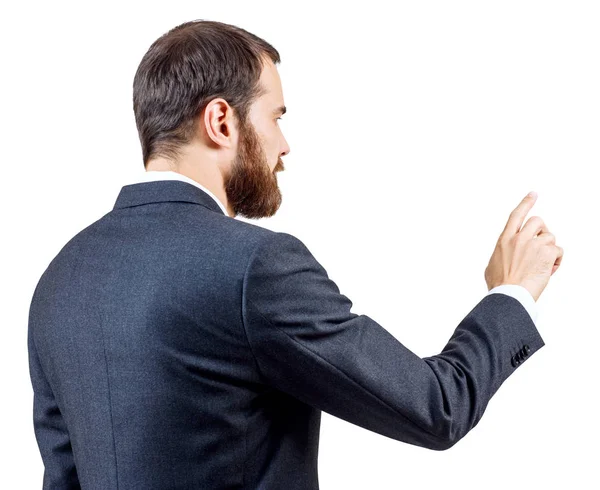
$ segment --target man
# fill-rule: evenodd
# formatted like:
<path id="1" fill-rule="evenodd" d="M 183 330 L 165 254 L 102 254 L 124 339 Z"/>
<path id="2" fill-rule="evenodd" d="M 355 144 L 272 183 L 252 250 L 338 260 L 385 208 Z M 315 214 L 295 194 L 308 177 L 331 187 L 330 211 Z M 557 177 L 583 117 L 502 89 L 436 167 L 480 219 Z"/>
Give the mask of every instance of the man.
<path id="1" fill-rule="evenodd" d="M 438 451 L 450 448 L 479 423 L 487 405 L 502 383 L 544 344 L 535 324 L 535 302 L 562 260 L 562 250 L 539 216 L 520 226 L 535 200 L 527 196 L 511 214 L 485 272 L 489 293 L 464 317 L 441 354 L 421 359 L 370 317 L 350 312 L 352 305 L 299 238 L 234 219 L 238 215 L 254 218 L 273 216 L 281 202 L 276 173 L 284 169 L 281 157 L 291 151 L 276 121 L 286 111 L 276 65 L 280 56 L 270 44 L 238 27 L 211 21 L 183 23 L 154 42 L 142 60 L 134 80 L 134 108 L 147 178 L 122 188 L 112 210 L 72 238 L 51 262 L 35 288 L 30 308 L 28 344 L 34 399 L 34 430 L 45 467 L 43 488 L 130 489 L 211 488 L 318 489 L 317 461 L 321 410 L 398 441 Z"/>

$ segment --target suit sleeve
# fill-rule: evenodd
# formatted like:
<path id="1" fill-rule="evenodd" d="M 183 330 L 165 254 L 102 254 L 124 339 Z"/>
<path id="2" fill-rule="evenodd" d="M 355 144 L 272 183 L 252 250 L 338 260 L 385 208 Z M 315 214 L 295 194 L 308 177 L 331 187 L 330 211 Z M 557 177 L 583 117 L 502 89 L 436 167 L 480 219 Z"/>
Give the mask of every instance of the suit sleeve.
<path id="1" fill-rule="evenodd" d="M 502 293 L 513 297 L 521 303 L 528 312 L 534 323 L 537 326 L 536 322 L 538 314 L 537 305 L 531 293 L 524 287 L 520 285 L 510 284 L 503 284 L 493 288 L 486 294 Z"/>
<path id="2" fill-rule="evenodd" d="M 49 384 L 42 368 L 35 344 L 31 328 L 29 328 L 28 335 L 29 368 L 33 391 L 33 422 L 35 435 L 44 466 L 43 489 L 64 490 L 77 490 L 81 489 L 76 469 L 72 448 L 68 430 Z"/>
<path id="3" fill-rule="evenodd" d="M 318 409 L 374 432 L 406 443 L 434 450 L 444 450 L 451 447 L 477 425 L 490 399 L 506 379 L 545 344 L 529 314 L 516 298 L 500 293 L 485 296 L 460 323 L 440 354 L 421 358 L 406 347 L 384 328 L 368 316 L 351 312 L 352 302 L 344 295 L 303 243 L 290 234 L 273 232 L 267 235 L 252 252 L 243 281 L 242 314 L 249 344 L 265 382 Z"/>

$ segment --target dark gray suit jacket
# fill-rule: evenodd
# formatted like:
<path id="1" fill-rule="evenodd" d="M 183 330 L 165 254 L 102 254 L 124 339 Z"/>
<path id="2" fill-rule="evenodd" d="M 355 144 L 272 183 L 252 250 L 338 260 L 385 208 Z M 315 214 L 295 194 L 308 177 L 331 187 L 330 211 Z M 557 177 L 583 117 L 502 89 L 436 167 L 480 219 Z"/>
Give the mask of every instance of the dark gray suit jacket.
<path id="1" fill-rule="evenodd" d="M 182 181 L 156 181 L 123 186 L 113 210 L 74 236 L 50 263 L 36 286 L 30 306 L 28 340 L 30 371 L 34 394 L 33 416 L 35 433 L 45 468 L 43 489 L 119 489 L 318 489 L 317 460 L 321 411 L 402 442 L 438 451 L 450 448 L 478 424 L 491 397 L 516 368 L 545 344 L 528 313 L 516 298 L 500 293 L 485 296 L 463 319 L 440 354 L 421 359 L 369 316 L 350 312 L 352 304 L 302 242 L 290 234 L 277 232 L 225 216 L 214 199 L 197 187 Z"/>

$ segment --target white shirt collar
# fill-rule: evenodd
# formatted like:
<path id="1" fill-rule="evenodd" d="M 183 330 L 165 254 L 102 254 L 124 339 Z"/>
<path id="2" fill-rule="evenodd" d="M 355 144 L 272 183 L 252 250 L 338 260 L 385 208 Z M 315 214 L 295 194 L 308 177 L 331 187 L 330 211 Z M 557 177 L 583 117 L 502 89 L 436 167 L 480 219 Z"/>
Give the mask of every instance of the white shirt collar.
<path id="1" fill-rule="evenodd" d="M 162 180 L 178 180 L 186 182 L 196 186 L 205 192 L 215 200 L 226 216 L 230 216 L 222 202 L 209 190 L 194 180 L 180 173 L 173 171 L 158 171 L 147 171 L 143 172 L 138 182 L 146 182 Z"/>

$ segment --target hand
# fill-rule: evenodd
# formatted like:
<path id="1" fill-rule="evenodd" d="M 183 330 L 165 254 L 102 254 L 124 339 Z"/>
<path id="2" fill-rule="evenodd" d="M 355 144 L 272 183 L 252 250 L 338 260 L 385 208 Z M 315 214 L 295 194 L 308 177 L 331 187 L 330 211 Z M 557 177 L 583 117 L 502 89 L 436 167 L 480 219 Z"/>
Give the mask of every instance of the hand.
<path id="1" fill-rule="evenodd" d="M 488 291 L 497 286 L 505 284 L 516 284 L 525 287 L 532 295 L 536 302 L 550 279 L 562 262 L 563 249 L 555 244 L 555 237 L 549 231 L 542 219 L 538 216 L 530 217 L 521 230 L 521 226 L 525 217 L 535 203 L 537 196 L 527 195 L 511 213 L 507 223 L 497 242 L 496 246 L 484 275 L 488 287 Z"/>

